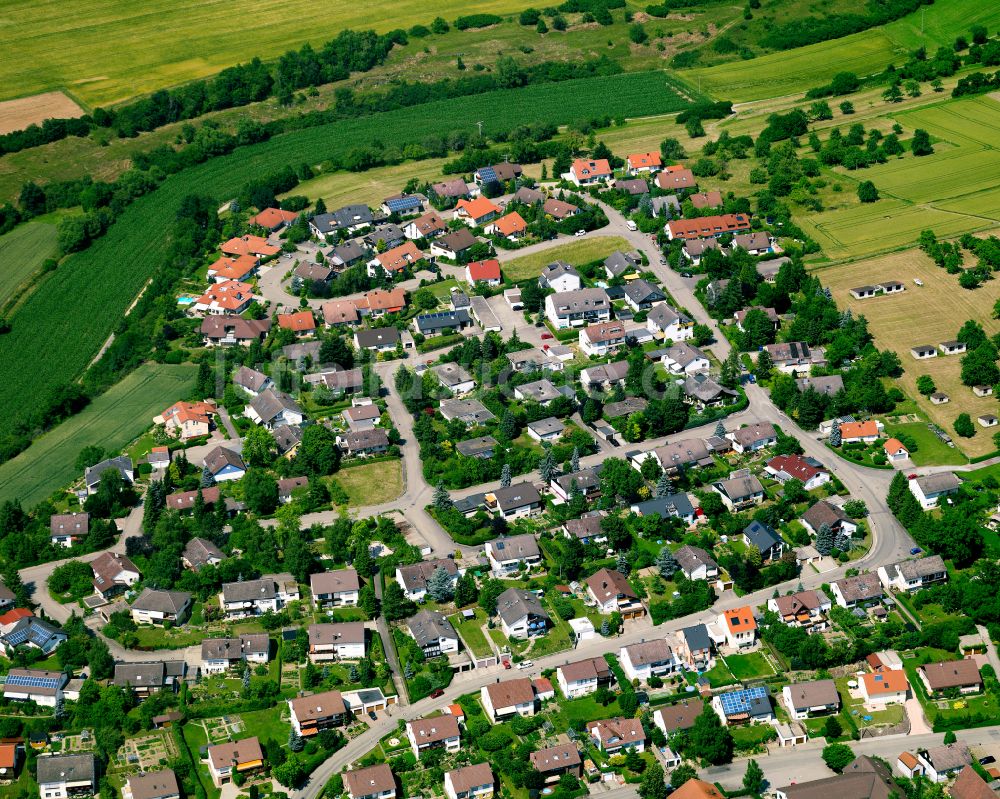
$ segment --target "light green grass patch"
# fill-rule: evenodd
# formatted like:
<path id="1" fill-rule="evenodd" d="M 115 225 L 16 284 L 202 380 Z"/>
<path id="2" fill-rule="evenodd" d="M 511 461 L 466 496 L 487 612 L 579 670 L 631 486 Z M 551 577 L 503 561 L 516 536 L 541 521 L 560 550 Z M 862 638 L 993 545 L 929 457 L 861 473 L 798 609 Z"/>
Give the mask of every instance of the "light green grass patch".
<path id="1" fill-rule="evenodd" d="M 537 277 L 544 266 L 557 260 L 564 260 L 571 264 L 577 265 L 605 258 L 616 250 L 628 251 L 632 248 L 624 238 L 616 236 L 587 236 L 587 237 L 516 258 L 502 264 L 502 270 L 507 279 L 514 282 Z"/>
<path id="2" fill-rule="evenodd" d="M 918 446 L 918 450 L 911 454 L 911 459 L 916 466 L 931 465 L 955 465 L 967 463 L 967 459 L 958 448 L 949 447 L 936 436 L 927 426 L 924 422 L 910 423 L 886 426 L 886 435 L 896 437 L 902 433 L 914 439 Z"/>
<path id="3" fill-rule="evenodd" d="M 336 473 L 333 478 L 347 494 L 349 499 L 348 505 L 353 507 L 362 506 L 377 505 L 393 500 L 402 493 L 402 460 L 392 459 L 374 463 L 347 467 Z"/>
<path id="4" fill-rule="evenodd" d="M 36 221 L 33 221 L 17 227 L 0 237 L 0 309 L 13 298 L 21 287 L 39 270 L 46 259 L 55 256 L 57 251 L 57 230 L 55 225 Z"/>
<path id="5" fill-rule="evenodd" d="M 775 673 L 761 652 L 753 652 L 741 655 L 732 655 L 726 656 L 725 660 L 732 675 L 739 680 L 745 680 L 770 676 Z"/>
<path id="6" fill-rule="evenodd" d="M 80 476 L 76 469 L 74 460 L 84 447 L 97 444 L 110 452 L 118 452 L 152 424 L 152 418 L 166 407 L 187 395 L 194 383 L 195 367 L 191 365 L 163 365 L 150 363 L 141 367 L 95 400 L 81 412 L 38 439 L 24 452 L 0 467 L 0 502 L 17 498 L 28 508 Z"/>

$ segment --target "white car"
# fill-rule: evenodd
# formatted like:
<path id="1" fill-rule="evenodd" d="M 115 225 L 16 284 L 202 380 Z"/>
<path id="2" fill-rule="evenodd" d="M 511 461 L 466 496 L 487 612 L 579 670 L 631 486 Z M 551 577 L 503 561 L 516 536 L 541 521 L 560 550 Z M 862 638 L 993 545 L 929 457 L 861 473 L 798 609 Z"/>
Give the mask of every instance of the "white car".
<path id="1" fill-rule="evenodd" d="M 533 662 L 529 660 L 525 661 L 520 662 L 522 663 L 517 664 L 517 668 L 520 670 L 524 670 L 533 667 Z"/>
<path id="2" fill-rule="evenodd" d="M 581 237 L 586 235 L 586 231 L 584 230 L 578 230 L 575 234 L 576 237 Z"/>
<path id="3" fill-rule="evenodd" d="M 921 278 L 914 278 L 913 281 L 915 285 L 919 286 L 923 286 L 924 284 Z"/>

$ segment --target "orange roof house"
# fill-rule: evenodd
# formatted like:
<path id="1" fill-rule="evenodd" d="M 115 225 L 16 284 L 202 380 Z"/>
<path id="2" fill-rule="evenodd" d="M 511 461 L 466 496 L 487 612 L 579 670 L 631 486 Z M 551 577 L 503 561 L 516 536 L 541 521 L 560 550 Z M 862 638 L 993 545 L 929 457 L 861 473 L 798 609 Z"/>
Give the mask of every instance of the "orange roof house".
<path id="1" fill-rule="evenodd" d="M 728 644 L 733 647 L 750 646 L 756 639 L 757 624 L 751 607 L 745 606 L 739 608 L 722 611 L 720 618 L 723 633 Z"/>
<path id="2" fill-rule="evenodd" d="M 254 255 L 242 255 L 235 258 L 222 256 L 209 267 L 207 274 L 209 278 L 213 278 L 217 282 L 222 282 L 228 280 L 246 281 L 255 271 L 260 260 Z"/>
<path id="3" fill-rule="evenodd" d="M 254 255 L 261 257 L 267 257 L 275 255 L 281 251 L 279 247 L 269 244 L 265 238 L 251 235 L 245 235 L 241 237 L 232 238 L 219 247 L 223 253 L 231 256 Z"/>
<path id="4" fill-rule="evenodd" d="M 668 238 L 685 240 L 700 238 L 715 238 L 727 233 L 736 233 L 750 229 L 750 222 L 749 215 L 740 213 L 701 217 L 694 219 L 683 219 L 670 221 L 667 226 Z"/>
<path id="5" fill-rule="evenodd" d="M 276 208 L 266 208 L 256 215 L 248 218 L 248 224 L 253 225 L 258 225 L 272 232 L 292 223 L 296 221 L 298 214 L 293 212 Z"/>
<path id="6" fill-rule="evenodd" d="M 463 220 L 475 226 L 481 225 L 489 221 L 502 211 L 486 197 L 481 196 L 471 200 L 461 199 L 457 202 L 454 213 L 454 218 Z"/>
<path id="7" fill-rule="evenodd" d="M 411 240 L 376 256 L 376 260 L 387 273 L 399 272 L 423 259 L 424 255 Z"/>
<path id="8" fill-rule="evenodd" d="M 604 159 L 591 160 L 577 159 L 570 167 L 570 178 L 578 185 L 586 185 L 609 179 L 613 173 L 608 160 Z"/>
<path id="9" fill-rule="evenodd" d="M 658 187 L 665 190 L 672 190 L 688 188 L 693 188 L 697 186 L 697 180 L 691 170 L 683 167 L 674 166 L 666 168 L 657 174 L 654 180 Z"/>
<path id="10" fill-rule="evenodd" d="M 491 223 L 487 228 L 487 233 L 494 233 L 508 238 L 522 236 L 526 231 L 526 223 L 518 212 L 512 212 Z"/>
<path id="11" fill-rule="evenodd" d="M 386 313 L 395 313 L 404 309 L 406 305 L 405 291 L 400 288 L 390 290 L 378 289 L 370 291 L 361 298 L 354 301 L 356 306 L 361 314 L 377 316 Z"/>
<path id="12" fill-rule="evenodd" d="M 316 329 L 316 325 L 314 317 L 311 310 L 306 310 L 288 314 L 278 314 L 278 321 L 279 327 L 293 331 L 298 335 L 308 335 L 314 333 Z"/>
<path id="13" fill-rule="evenodd" d="M 840 430 L 842 442 L 849 443 L 856 441 L 869 440 L 873 441 L 879 437 L 880 433 L 880 429 L 875 419 L 862 422 L 851 422 L 840 424 Z"/>
<path id="14" fill-rule="evenodd" d="M 194 304 L 196 310 L 218 315 L 225 314 L 240 314 L 253 302 L 252 287 L 249 283 L 233 280 L 227 280 L 210 286 L 202 296 L 198 298 Z"/>
<path id="15" fill-rule="evenodd" d="M 897 457 L 905 457 L 909 455 L 909 451 L 905 447 L 902 442 L 895 438 L 889 438 L 883 446 L 883 449 L 890 458 Z"/>
<path id="16" fill-rule="evenodd" d="M 905 697 L 909 689 L 908 680 L 904 670 L 884 670 L 877 673 L 866 673 L 862 675 L 862 692 L 867 699 L 883 702 L 899 696 Z"/>
<path id="17" fill-rule="evenodd" d="M 715 785 L 699 779 L 690 779 L 673 792 L 672 796 L 676 799 L 723 799 L 722 794 Z"/>
<path id="18" fill-rule="evenodd" d="M 196 437 L 210 434 L 212 416 L 218 412 L 214 403 L 205 401 L 199 402 L 190 402 L 180 401 L 169 407 L 153 419 L 154 424 L 162 424 L 167 432 L 175 432 L 181 440 L 185 440 Z"/>
<path id="19" fill-rule="evenodd" d="M 630 172 L 649 171 L 653 171 L 660 168 L 662 164 L 661 157 L 658 152 L 648 152 L 628 155 L 626 161 L 627 167 Z"/>

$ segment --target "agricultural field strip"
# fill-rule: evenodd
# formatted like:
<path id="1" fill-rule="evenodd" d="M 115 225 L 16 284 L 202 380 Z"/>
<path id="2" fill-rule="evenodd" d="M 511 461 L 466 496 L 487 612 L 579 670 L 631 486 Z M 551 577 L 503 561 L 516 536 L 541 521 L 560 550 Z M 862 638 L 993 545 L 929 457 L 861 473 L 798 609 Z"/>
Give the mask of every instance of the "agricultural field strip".
<path id="1" fill-rule="evenodd" d="M 316 164 L 379 138 L 388 147 L 418 141 L 438 131 L 472 127 L 475 120 L 484 119 L 486 133 L 528 122 L 564 123 L 606 114 L 653 115 L 679 110 L 687 104 L 670 89 L 661 72 L 646 72 L 546 84 L 433 103 L 292 132 L 205 163 L 167 179 L 157 190 L 130 205 L 106 234 L 89 249 L 72 257 L 40 285 L 15 315 L 13 331 L 0 338 L 0 359 L 10 375 L 0 386 L 0 411 L 11 424 L 22 419 L 21 399 L 73 379 L 81 373 L 118 322 L 168 248 L 165 235 L 149 235 L 149 231 L 164 231 L 163 220 L 172 219 L 184 195 L 203 192 L 221 201 L 231 198 L 249 179 L 304 161 Z M 56 359 L 50 345 L 53 340 L 63 342 Z M 46 362 L 47 367 L 42 374 L 34 365 Z"/>
<path id="2" fill-rule="evenodd" d="M 57 250 L 57 231 L 56 226 L 45 222 L 32 221 L 16 228 L 0 237 L 0 309 L 2 309 L 40 268 L 46 259 L 55 255 Z"/>

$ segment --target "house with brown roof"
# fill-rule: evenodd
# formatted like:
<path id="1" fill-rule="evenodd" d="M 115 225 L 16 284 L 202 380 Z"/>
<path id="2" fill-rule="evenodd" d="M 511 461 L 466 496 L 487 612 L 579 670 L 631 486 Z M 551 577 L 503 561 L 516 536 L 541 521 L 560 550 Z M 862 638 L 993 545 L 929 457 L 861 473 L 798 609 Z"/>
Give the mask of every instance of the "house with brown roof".
<path id="1" fill-rule="evenodd" d="M 969 658 L 960 660 L 930 663 L 924 664 L 918 668 L 918 674 L 930 697 L 956 690 L 961 694 L 971 694 L 980 692 L 983 688 L 983 681 L 980 675 L 979 668 L 974 659 Z"/>
<path id="2" fill-rule="evenodd" d="M 226 556 L 215 544 L 204 538 L 197 537 L 190 540 L 186 545 L 181 557 L 183 566 L 196 572 L 205 565 L 218 565 Z"/>
<path id="3" fill-rule="evenodd" d="M 657 187 L 666 191 L 674 191 L 680 189 L 688 189 L 697 187 L 697 180 L 691 169 L 680 167 L 669 167 L 656 174 L 654 181 Z"/>
<path id="4" fill-rule="evenodd" d="M 270 207 L 261 211 L 247 220 L 248 225 L 262 227 L 269 232 L 275 232 L 285 226 L 294 223 L 298 217 L 298 213 L 277 208 Z"/>
<path id="5" fill-rule="evenodd" d="M 369 767 L 348 771 L 342 773 L 344 785 L 350 799 L 396 799 L 396 783 L 395 778 L 388 764 L 381 763 Z"/>
<path id="6" fill-rule="evenodd" d="M 345 300 L 332 300 L 321 304 L 320 309 L 324 322 L 329 327 L 337 327 L 343 325 L 354 325 L 359 323 L 360 317 L 357 301 Z"/>
<path id="7" fill-rule="evenodd" d="M 668 736 L 675 732 L 689 729 L 693 727 L 698 716 L 704 712 L 706 705 L 703 699 L 685 699 L 680 702 L 663 706 L 654 711 L 652 718 L 654 724 L 658 727 Z"/>
<path id="8" fill-rule="evenodd" d="M 132 775 L 126 778 L 126 782 L 122 789 L 122 799 L 179 799 L 180 792 L 175 773 L 169 768 L 161 771 L 149 772 Z"/>
<path id="9" fill-rule="evenodd" d="M 633 750 L 639 753 L 644 752 L 646 735 L 640 719 L 616 717 L 608 719 L 592 721 L 587 723 L 587 732 L 594 745 L 600 750 L 610 756 L 628 750 Z"/>
<path id="10" fill-rule="evenodd" d="M 593 599 L 599 612 L 605 614 L 620 612 L 624 618 L 633 618 L 644 615 L 645 610 L 635 591 L 621 572 L 607 568 L 603 568 L 585 580 L 588 596 Z"/>
<path id="11" fill-rule="evenodd" d="M 459 724 L 453 715 L 444 714 L 432 718 L 418 719 L 407 722 L 406 727 L 406 734 L 415 757 L 419 760 L 423 752 L 435 748 L 443 748 L 449 753 L 457 752 L 461 747 Z"/>
<path id="12" fill-rule="evenodd" d="M 951 799 L 996 799 L 996 794 L 985 781 L 971 765 L 965 765 L 949 790 Z"/>
<path id="13" fill-rule="evenodd" d="M 310 587 L 314 605 L 318 608 L 350 606 L 358 605 L 361 585 L 358 573 L 353 567 L 337 570 L 310 574 Z"/>
<path id="14" fill-rule="evenodd" d="M 578 343 L 582 352 L 589 356 L 603 357 L 624 347 L 626 343 L 626 335 L 624 326 L 619 320 L 609 320 L 588 325 L 579 332 Z"/>
<path id="15" fill-rule="evenodd" d="M 582 762 L 579 751 L 573 743 L 565 743 L 535 751 L 530 754 L 529 760 L 533 768 L 544 776 L 546 783 L 557 781 L 562 774 L 569 773 L 579 778 L 582 774 Z"/>
<path id="16" fill-rule="evenodd" d="M 575 205 L 556 198 L 549 198 L 544 201 L 542 208 L 543 212 L 547 215 L 558 221 L 577 216 L 580 212 L 580 208 Z"/>
<path id="17" fill-rule="evenodd" d="M 727 433 L 727 437 L 733 442 L 733 449 L 740 454 L 756 451 L 775 444 L 777 440 L 776 432 L 773 426 L 767 422 L 757 422 Z"/>
<path id="18" fill-rule="evenodd" d="M 408 221 L 403 228 L 405 237 L 411 240 L 424 239 L 432 239 L 446 232 L 448 226 L 436 210 L 432 210 L 424 214 Z"/>
<path id="19" fill-rule="evenodd" d="M 721 207 L 723 203 L 722 193 L 717 190 L 711 190 L 706 192 L 692 193 L 688 198 L 696 209 L 712 208 Z"/>
<path id="20" fill-rule="evenodd" d="M 68 548 L 81 541 L 86 537 L 89 531 L 89 513 L 83 512 L 82 513 L 54 514 L 50 517 L 50 540 L 53 545 L 59 545 Z"/>
<path id="21" fill-rule="evenodd" d="M 769 599 L 767 605 L 768 609 L 777 614 L 782 622 L 788 626 L 803 627 L 809 632 L 825 629 L 828 625 L 827 616 L 832 606 L 832 601 L 820 590 L 805 590 L 799 592 Z"/>
<path id="22" fill-rule="evenodd" d="M 349 712 L 340 690 L 328 691 L 288 700 L 292 727 L 302 738 L 308 738 L 324 730 L 342 726 L 349 717 Z"/>
<path id="23" fill-rule="evenodd" d="M 611 681 L 611 673 L 607 661 L 602 657 L 595 657 L 569 663 L 556 668 L 556 680 L 564 696 L 568 699 L 575 698 L 593 693 L 600 687 L 607 687 Z"/>
<path id="24" fill-rule="evenodd" d="M 248 345 L 255 341 L 263 341 L 271 327 L 271 319 L 249 320 L 238 317 L 224 316 L 207 316 L 202 321 L 200 331 L 206 346 L 221 346 Z"/>
<path id="25" fill-rule="evenodd" d="M 222 743 L 207 747 L 207 755 L 210 774 L 216 787 L 221 787 L 231 782 L 236 773 L 248 773 L 257 771 L 264 768 L 264 756 L 258 738 L 254 736 L 240 741 Z"/>
<path id="26" fill-rule="evenodd" d="M 638 680 L 643 683 L 647 683 L 652 676 L 660 677 L 674 673 L 679 665 L 672 649 L 665 639 L 655 639 L 620 648 L 619 659 L 624 673 L 629 681 Z"/>
<path id="27" fill-rule="evenodd" d="M 525 677 L 505 680 L 483 686 L 480 692 L 480 697 L 483 705 L 493 723 L 510 718 L 515 715 L 526 716 L 533 716 L 537 711 L 537 702 L 534 687 L 530 678 Z"/>
<path id="28" fill-rule="evenodd" d="M 397 566 L 395 573 L 396 582 L 400 585 L 406 597 L 415 602 L 420 602 L 426 597 L 428 581 L 438 569 L 442 569 L 449 576 L 453 590 L 460 575 L 460 571 L 451 557 L 421 561 L 413 564 Z"/>
<path id="29" fill-rule="evenodd" d="M 133 585 L 141 578 L 141 574 L 132 561 L 123 554 L 109 551 L 103 553 L 93 560 L 90 565 L 94 575 L 93 584 L 96 593 L 106 600 L 123 592 L 129 587 Z"/>
<path id="30" fill-rule="evenodd" d="M 835 535 L 842 532 L 846 535 L 853 536 L 858 528 L 857 523 L 848 516 L 840 506 L 832 504 L 826 500 L 820 500 L 809 508 L 800 519 L 803 525 L 810 534 L 814 536 L 825 523 Z"/>
<path id="31" fill-rule="evenodd" d="M 776 790 L 777 799 L 828 799 L 833 796 L 839 799 L 893 799 L 901 794 L 887 767 L 880 761 L 861 755 L 848 765 L 841 774 L 831 777 L 795 783 Z"/>
<path id="32" fill-rule="evenodd" d="M 390 313 L 398 313 L 407 307 L 405 291 L 399 287 L 391 290 L 381 289 L 375 289 L 366 293 L 362 298 L 354 300 L 359 312 L 362 316 L 378 317 Z"/>
<path id="33" fill-rule="evenodd" d="M 495 778 L 489 763 L 478 763 L 457 768 L 446 772 L 444 776 L 444 792 L 447 799 L 490 799 L 494 793 Z"/>
<path id="34" fill-rule="evenodd" d="M 834 599 L 840 607 L 851 608 L 859 605 L 866 606 L 879 602 L 885 594 L 877 573 L 872 572 L 843 578 L 831 583 L 831 591 Z"/>
<path id="35" fill-rule="evenodd" d="M 835 682 L 831 679 L 823 679 L 805 682 L 795 683 L 785 686 L 782 691 L 782 695 L 785 705 L 793 719 L 800 720 L 816 716 L 833 714 L 839 712 L 841 701 Z"/>

